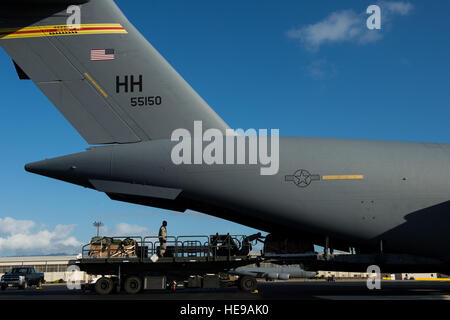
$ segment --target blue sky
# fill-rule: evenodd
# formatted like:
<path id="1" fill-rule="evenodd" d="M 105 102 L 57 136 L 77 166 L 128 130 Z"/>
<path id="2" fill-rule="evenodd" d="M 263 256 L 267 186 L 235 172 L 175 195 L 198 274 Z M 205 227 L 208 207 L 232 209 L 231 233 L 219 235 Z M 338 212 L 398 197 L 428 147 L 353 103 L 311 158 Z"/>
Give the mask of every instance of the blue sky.
<path id="1" fill-rule="evenodd" d="M 144 35 L 192 86 L 232 128 L 278 128 L 282 136 L 302 136 L 436 142 L 450 143 L 450 62 L 449 19 L 450 5 L 448 1 L 356 1 L 181 1 L 133 1 L 118 0 L 118 4 L 128 17 Z M 2 100 L 0 110 L 0 131 L 2 138 L 2 182 L 0 193 L 0 255 L 51 253 L 45 239 L 62 243 L 58 250 L 67 250 L 80 242 L 86 242 L 94 233 L 93 220 L 103 220 L 111 233 L 127 230 L 156 233 L 163 218 L 169 222 L 169 234 L 205 234 L 219 232 L 250 233 L 254 230 L 233 223 L 192 212 L 185 214 L 111 201 L 104 194 L 27 173 L 22 169 L 25 163 L 84 150 L 88 145 L 30 81 L 19 81 L 9 57 L 0 49 Z M 369 32 L 365 27 L 366 8 L 372 4 L 380 4 L 383 13 L 382 30 Z M 17 247 L 11 245 L 16 239 L 25 244 Z"/>

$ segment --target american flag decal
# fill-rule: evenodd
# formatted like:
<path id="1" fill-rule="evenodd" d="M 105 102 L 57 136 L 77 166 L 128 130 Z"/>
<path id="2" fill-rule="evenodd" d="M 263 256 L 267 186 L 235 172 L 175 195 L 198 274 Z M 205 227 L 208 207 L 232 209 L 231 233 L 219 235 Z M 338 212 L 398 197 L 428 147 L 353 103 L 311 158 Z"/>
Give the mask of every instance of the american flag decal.
<path id="1" fill-rule="evenodd" d="M 105 61 L 114 60 L 115 58 L 115 50 L 113 49 L 95 49 L 91 50 L 91 61 Z"/>

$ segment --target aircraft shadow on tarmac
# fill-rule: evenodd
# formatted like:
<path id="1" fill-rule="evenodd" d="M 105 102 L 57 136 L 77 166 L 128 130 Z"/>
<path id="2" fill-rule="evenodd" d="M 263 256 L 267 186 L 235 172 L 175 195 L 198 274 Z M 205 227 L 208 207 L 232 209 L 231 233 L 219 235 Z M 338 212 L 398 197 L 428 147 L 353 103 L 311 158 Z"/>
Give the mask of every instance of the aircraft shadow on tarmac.
<path id="1" fill-rule="evenodd" d="M 145 291 L 141 294 L 131 295 L 122 293 L 105 296 L 100 296 L 92 292 L 84 292 L 77 290 L 69 290 L 64 286 L 44 286 L 42 290 L 29 289 L 25 291 L 21 290 L 9 289 L 0 293 L 0 300 L 131 300 L 259 300 L 311 300 L 332 298 L 352 300 L 357 299 L 410 299 L 414 300 L 433 299 L 450 299 L 450 283 L 444 282 L 400 281 L 382 281 L 382 290 L 368 290 L 365 281 L 340 281 L 331 283 L 319 281 L 289 281 L 287 282 L 259 282 L 258 287 L 258 293 L 245 293 L 233 288 L 211 289 L 186 289 L 175 292 L 165 291 Z"/>

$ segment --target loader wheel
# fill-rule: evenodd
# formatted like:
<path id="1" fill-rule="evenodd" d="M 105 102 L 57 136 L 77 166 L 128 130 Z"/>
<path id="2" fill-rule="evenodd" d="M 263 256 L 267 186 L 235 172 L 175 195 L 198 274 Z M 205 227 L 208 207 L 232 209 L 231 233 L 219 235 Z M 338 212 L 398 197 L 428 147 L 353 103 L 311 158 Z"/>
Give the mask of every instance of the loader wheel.
<path id="1" fill-rule="evenodd" d="M 114 285 L 113 281 L 110 278 L 102 277 L 96 281 L 95 285 L 95 289 L 98 295 L 107 295 L 111 293 L 113 289 Z"/>
<path id="2" fill-rule="evenodd" d="M 249 276 L 243 276 L 239 278 L 238 283 L 239 289 L 246 292 L 252 292 L 256 289 L 257 285 L 257 283 L 256 278 Z"/>
<path id="3" fill-rule="evenodd" d="M 124 285 L 124 290 L 129 294 L 135 294 L 139 293 L 142 289 L 142 281 L 140 277 L 135 276 L 131 276 L 126 279 Z"/>

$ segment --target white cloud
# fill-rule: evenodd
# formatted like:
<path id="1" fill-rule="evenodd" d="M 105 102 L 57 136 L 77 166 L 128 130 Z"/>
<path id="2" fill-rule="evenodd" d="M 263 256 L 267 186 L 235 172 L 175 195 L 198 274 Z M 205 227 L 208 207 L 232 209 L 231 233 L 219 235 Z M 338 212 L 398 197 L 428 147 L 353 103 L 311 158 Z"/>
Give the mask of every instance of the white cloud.
<path id="1" fill-rule="evenodd" d="M 111 229 L 105 227 L 102 233 L 103 234 L 109 236 L 147 236 L 151 235 L 149 230 L 145 227 L 137 225 L 130 224 L 124 223 L 120 223 L 116 225 Z"/>
<path id="2" fill-rule="evenodd" d="M 57 225 L 53 230 L 49 230 L 42 228 L 37 228 L 36 223 L 30 220 L 18 220 L 8 217 L 5 218 L 0 218 L 0 256 L 11 255 L 37 255 L 44 254 L 67 253 L 71 254 L 79 251 L 81 244 L 76 238 L 71 235 L 76 225 Z"/>
<path id="3" fill-rule="evenodd" d="M 325 59 L 317 59 L 319 60 L 314 60 L 311 64 L 307 66 L 307 70 L 309 74 L 312 78 L 317 80 L 322 79 L 328 79 L 333 77 L 336 75 L 337 71 L 336 67 Z"/>
<path id="4" fill-rule="evenodd" d="M 404 16 L 410 14 L 413 9 L 413 5 L 411 3 L 403 2 L 394 2 L 380 1 L 380 6 L 389 13 L 392 14 L 396 14 Z"/>
<path id="5" fill-rule="evenodd" d="M 12 218 L 7 217 L 3 219 L 1 217 L 0 220 L 0 237 L 14 235 L 14 234 L 23 233 L 27 232 L 29 230 L 35 226 L 35 222 L 28 220 L 20 220 L 22 221 L 12 219 Z"/>
<path id="6" fill-rule="evenodd" d="M 361 28 L 361 18 L 351 10 L 344 10 L 346 11 L 334 12 L 323 20 L 316 23 L 288 31 L 288 37 L 300 40 L 308 49 L 317 50 L 322 45 L 326 43 L 351 41 L 359 37 L 364 28 Z"/>
<path id="7" fill-rule="evenodd" d="M 345 10 L 332 13 L 322 20 L 316 23 L 292 29 L 287 32 L 287 37 L 298 40 L 309 50 L 316 51 L 324 44 L 351 42 L 361 44 L 366 44 L 375 42 L 382 39 L 382 33 L 378 30 L 369 30 L 366 26 L 366 21 L 369 16 L 364 12 L 359 14 L 352 10 Z M 382 24 L 390 22 L 393 15 L 407 15 L 412 11 L 413 7 L 410 3 L 402 2 L 386 2 L 379 2 L 382 12 Z"/>

